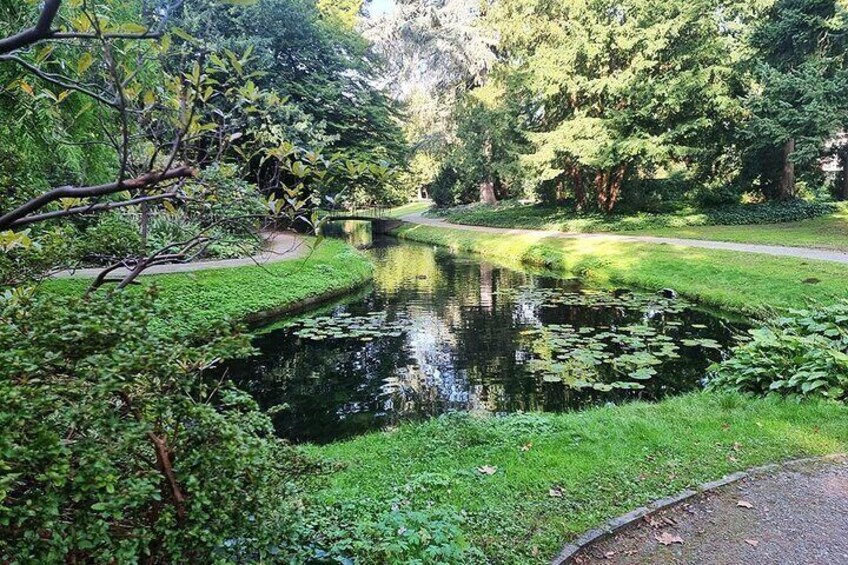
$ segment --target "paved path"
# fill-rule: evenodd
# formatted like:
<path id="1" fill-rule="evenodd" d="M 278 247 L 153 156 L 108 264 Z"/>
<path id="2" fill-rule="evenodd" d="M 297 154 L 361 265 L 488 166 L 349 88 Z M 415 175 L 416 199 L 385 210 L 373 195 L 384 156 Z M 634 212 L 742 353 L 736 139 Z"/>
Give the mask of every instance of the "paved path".
<path id="1" fill-rule="evenodd" d="M 267 238 L 266 250 L 255 257 L 224 260 L 212 260 L 181 264 L 169 264 L 154 266 L 144 271 L 141 276 L 159 274 L 166 274 L 198 271 L 212 269 L 220 269 L 256 265 L 266 265 L 285 260 L 295 259 L 307 255 L 310 249 L 304 238 L 290 233 L 277 232 Z M 54 276 L 58 278 L 76 277 L 85 278 L 94 278 L 101 273 L 102 268 L 88 268 L 58 273 Z M 128 274 L 127 269 L 119 269 L 109 275 L 109 279 L 121 278 Z"/>
<path id="2" fill-rule="evenodd" d="M 542 238 L 579 239 L 595 239 L 628 242 L 674 245 L 688 247 L 724 250 L 748 253 L 757 253 L 778 256 L 827 261 L 848 264 L 848 253 L 808 248 L 750 244 L 692 239 L 621 235 L 609 233 L 577 233 L 535 230 L 502 228 L 456 224 L 437 218 L 426 217 L 419 213 L 402 216 L 403 220 L 412 223 L 478 232 L 509 235 L 533 235 Z"/>
<path id="3" fill-rule="evenodd" d="M 842 458 L 835 461 L 801 464 L 753 477 L 697 498 L 688 503 L 655 515 L 609 539 L 588 547 L 571 561 L 576 565 L 825 565 L 848 564 L 848 462 Z M 660 541 L 671 542 L 664 546 Z"/>

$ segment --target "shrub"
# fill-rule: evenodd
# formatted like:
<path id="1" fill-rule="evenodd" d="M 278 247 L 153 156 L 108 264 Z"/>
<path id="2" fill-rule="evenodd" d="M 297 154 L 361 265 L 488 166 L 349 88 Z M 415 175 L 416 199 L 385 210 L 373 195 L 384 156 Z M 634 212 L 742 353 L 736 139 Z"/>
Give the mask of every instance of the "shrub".
<path id="1" fill-rule="evenodd" d="M 169 245 L 183 243 L 195 237 L 202 229 L 199 223 L 191 220 L 180 214 L 173 214 L 161 213 L 152 217 L 149 224 L 148 243 L 148 248 L 152 250 L 157 250 Z"/>
<path id="2" fill-rule="evenodd" d="M 848 302 L 842 302 L 837 305 L 802 311 L 792 311 L 789 315 L 773 320 L 765 327 L 751 331 L 751 340 L 736 347 L 729 359 L 711 369 L 710 387 L 759 394 L 776 393 L 803 396 L 820 396 L 845 401 L 848 388 Z"/>
<path id="3" fill-rule="evenodd" d="M 457 202 L 456 188 L 459 181 L 459 174 L 455 169 L 446 166 L 441 169 L 432 183 L 429 187 L 429 194 L 434 203 L 439 207 L 445 207 L 454 206 Z"/>
<path id="4" fill-rule="evenodd" d="M 194 344 L 158 336 L 147 329 L 155 314 L 155 295 L 76 298 L 42 297 L 10 292 L 0 304 L 0 495 L 0 563 L 14 563 L 243 562 L 276 559 L 292 562 L 300 552 L 298 511 L 295 507 L 298 479 L 311 465 L 274 437 L 271 423 L 249 396 L 231 386 L 213 371 L 218 360 L 250 354 L 248 338 L 227 325 L 214 326 Z"/>
<path id="5" fill-rule="evenodd" d="M 104 261 L 108 262 L 137 254 L 141 248 L 141 239 L 139 227 L 127 217 L 117 213 L 100 216 L 96 224 L 88 228 L 79 236 L 78 255 L 84 262 L 100 264 Z"/>
<path id="6" fill-rule="evenodd" d="M 233 220 L 237 218 L 267 214 L 266 204 L 257 187 L 239 177 L 236 168 L 222 165 L 218 165 L 204 169 L 196 183 L 189 183 L 186 189 L 190 193 L 195 189 L 207 194 L 207 198 L 195 198 L 188 202 L 181 210 L 190 220 L 204 227 L 222 220 L 227 220 L 221 228 L 235 234 L 241 234 L 253 230 L 256 220 L 252 218 Z"/>
<path id="7" fill-rule="evenodd" d="M 704 225 L 749 225 L 792 222 L 815 218 L 835 212 L 837 208 L 835 204 L 830 202 L 812 202 L 799 199 L 787 202 L 773 202 L 730 206 L 707 210 Z"/>

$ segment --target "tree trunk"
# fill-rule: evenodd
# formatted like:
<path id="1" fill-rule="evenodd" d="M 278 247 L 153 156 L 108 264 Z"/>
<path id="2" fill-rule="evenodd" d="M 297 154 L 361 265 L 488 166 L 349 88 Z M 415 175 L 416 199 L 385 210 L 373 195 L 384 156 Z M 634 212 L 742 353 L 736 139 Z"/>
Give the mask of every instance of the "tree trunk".
<path id="1" fill-rule="evenodd" d="M 596 180 L 597 199 L 598 207 L 601 211 L 607 214 L 612 213 L 618 201 L 626 171 L 626 166 L 622 165 L 614 169 L 597 173 Z"/>
<path id="2" fill-rule="evenodd" d="M 791 159 L 795 151 L 795 138 L 790 138 L 785 143 L 783 147 L 783 153 L 782 158 L 783 164 L 778 186 L 778 200 L 788 200 L 795 197 L 795 166 Z"/>
<path id="3" fill-rule="evenodd" d="M 582 211 L 586 205 L 586 192 L 583 183 L 583 176 L 582 171 L 579 166 L 576 165 L 571 167 L 570 173 L 577 211 Z"/>
<path id="4" fill-rule="evenodd" d="M 497 204 L 497 199 L 495 193 L 494 184 L 490 179 L 480 183 L 480 202 L 492 205 Z"/>
<path id="5" fill-rule="evenodd" d="M 841 188 L 840 199 L 844 201 L 848 200 L 848 151 L 842 157 L 842 179 Z"/>
<path id="6" fill-rule="evenodd" d="M 140 224 L 140 228 L 141 250 L 142 254 L 147 253 L 149 225 L 149 209 L 146 202 L 141 205 Z"/>

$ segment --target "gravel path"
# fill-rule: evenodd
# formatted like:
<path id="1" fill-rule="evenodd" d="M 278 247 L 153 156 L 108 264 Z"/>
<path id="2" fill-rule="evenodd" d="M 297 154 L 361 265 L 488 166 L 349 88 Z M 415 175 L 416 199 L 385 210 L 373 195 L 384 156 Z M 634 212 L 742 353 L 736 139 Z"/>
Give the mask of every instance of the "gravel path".
<path id="1" fill-rule="evenodd" d="M 841 458 L 825 462 L 801 464 L 753 477 L 693 499 L 688 503 L 654 515 L 608 539 L 590 546 L 574 557 L 572 564 L 584 565 L 848 565 L 848 460 Z"/>
<path id="2" fill-rule="evenodd" d="M 848 264 L 848 253 L 808 248 L 750 244 L 678 238 L 620 235 L 608 233 L 571 233 L 552 231 L 501 228 L 455 224 L 441 219 L 426 217 L 419 213 L 402 216 L 403 220 L 411 223 L 485 233 L 511 235 L 533 235 L 543 238 L 584 239 L 599 239 L 615 241 L 674 245 L 688 247 L 713 249 L 762 254 L 826 261 Z"/>
<path id="3" fill-rule="evenodd" d="M 296 259 L 307 255 L 310 249 L 304 238 L 290 233 L 277 232 L 268 236 L 266 250 L 254 257 L 236 259 L 200 261 L 192 263 L 178 264 L 170 264 L 154 266 L 144 271 L 141 276 L 159 274 L 166 274 L 197 271 L 213 269 L 221 269 L 255 265 L 266 265 L 286 260 Z M 94 278 L 101 272 L 103 268 L 88 268 L 58 273 L 54 276 L 58 278 L 76 277 L 85 278 Z M 110 274 L 110 278 L 120 278 L 129 273 L 126 269 L 119 269 Z"/>

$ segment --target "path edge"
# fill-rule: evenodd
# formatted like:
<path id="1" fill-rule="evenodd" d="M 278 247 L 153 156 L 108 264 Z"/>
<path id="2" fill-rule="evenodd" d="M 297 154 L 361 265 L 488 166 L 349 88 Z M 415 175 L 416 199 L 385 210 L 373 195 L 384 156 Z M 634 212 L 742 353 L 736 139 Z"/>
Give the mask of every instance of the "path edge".
<path id="1" fill-rule="evenodd" d="M 639 521 L 660 511 L 674 507 L 701 494 L 708 493 L 750 477 L 793 466 L 842 459 L 848 457 L 844 452 L 823 456 L 788 460 L 783 462 L 754 467 L 747 470 L 729 474 L 717 480 L 700 484 L 692 489 L 688 489 L 671 496 L 657 500 L 632 511 L 609 520 L 599 527 L 589 530 L 571 542 L 565 545 L 559 554 L 551 561 L 551 565 L 566 565 L 571 563 L 572 558 L 588 546 L 594 543 L 605 539 L 615 534 Z"/>

